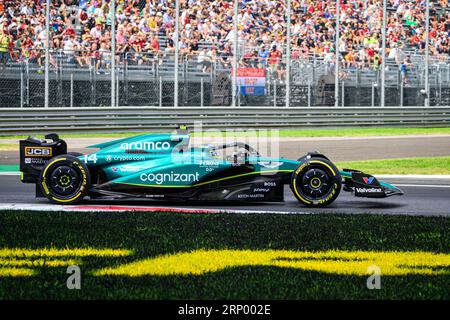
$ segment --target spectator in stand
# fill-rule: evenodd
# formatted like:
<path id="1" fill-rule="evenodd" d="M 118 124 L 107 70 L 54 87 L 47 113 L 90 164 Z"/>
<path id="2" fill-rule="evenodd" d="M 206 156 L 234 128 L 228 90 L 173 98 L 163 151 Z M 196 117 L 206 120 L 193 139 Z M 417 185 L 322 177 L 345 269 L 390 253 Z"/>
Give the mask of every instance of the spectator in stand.
<path id="1" fill-rule="evenodd" d="M 277 75 L 279 80 L 282 80 L 281 74 L 282 76 L 281 62 L 282 54 L 280 50 L 278 49 L 276 45 L 273 45 L 271 51 L 269 52 L 268 61 L 269 68 L 272 74 Z"/>
<path id="2" fill-rule="evenodd" d="M 103 69 L 106 75 L 107 73 L 108 75 L 111 64 L 111 52 L 109 47 L 107 43 L 105 42 L 101 42 L 100 47 L 98 54 L 98 58 L 96 66 L 97 74 L 100 74 Z"/>
<path id="3" fill-rule="evenodd" d="M 244 54 L 240 62 L 240 67 L 244 68 L 248 68 L 252 67 L 252 62 L 253 54 L 251 53 L 248 53 Z"/>
<path id="4" fill-rule="evenodd" d="M 9 58 L 9 54 L 10 44 L 11 41 L 9 36 L 5 33 L 3 29 L 0 28 L 0 67 L 3 68 L 5 67 L 7 62 Z"/>
<path id="5" fill-rule="evenodd" d="M 405 58 L 400 66 L 400 69 L 403 83 L 405 84 L 403 85 L 407 85 L 409 84 L 408 79 L 408 72 L 407 74 L 408 68 L 412 67 L 411 58 L 409 55 L 405 57 Z"/>
<path id="6" fill-rule="evenodd" d="M 137 62 L 145 63 L 147 55 L 173 52 L 175 0 L 117 0 L 116 19 L 117 23 L 116 50 L 122 57 L 128 52 L 137 55 Z M 85 62 L 95 56 L 80 51 L 91 47 L 94 42 L 99 49 L 102 42 L 111 43 L 111 25 L 110 0 L 53 0 L 51 4 L 51 50 L 65 51 L 72 41 L 80 46 L 69 57 L 77 62 L 78 66 L 86 66 Z M 234 39 L 233 16 L 233 2 L 229 0 L 201 1 L 196 0 L 180 0 L 180 58 L 195 59 L 200 52 L 198 44 L 217 45 L 217 62 L 222 65 L 229 65 L 233 53 L 232 44 Z M 341 40 L 338 48 L 343 66 L 366 68 L 376 66 L 381 47 L 382 2 L 378 0 L 341 0 Z M 281 74 L 284 66 L 268 56 L 273 52 L 265 50 L 276 46 L 278 51 L 283 54 L 286 41 L 286 2 L 270 0 L 245 0 L 240 2 L 238 32 L 239 43 L 245 45 L 245 52 L 257 51 L 261 67 L 268 67 Z M 292 0 L 292 57 L 307 60 L 312 56 L 324 59 L 332 64 L 330 57 L 334 52 L 336 9 L 335 2 L 322 0 Z M 10 43 L 16 48 L 8 57 L 15 60 L 26 59 L 32 49 L 38 50 L 45 38 L 45 0 L 0 0 L 0 27 L 10 39 Z M 388 10 L 387 50 L 398 56 L 406 46 L 423 53 L 425 45 L 425 0 L 388 0 L 388 6 L 394 10 Z M 447 0 L 431 1 L 430 55 L 439 57 L 442 61 L 449 60 L 450 14 Z M 156 45 L 153 39 L 160 36 L 166 38 Z"/>
<path id="7" fill-rule="evenodd" d="M 269 51 L 267 49 L 266 51 L 266 46 L 263 44 L 262 43 L 258 52 L 258 56 L 260 61 L 260 67 L 266 67 L 267 65 L 267 60 L 269 55 Z"/>
<path id="8" fill-rule="evenodd" d="M 201 68 L 202 72 L 205 73 L 211 68 L 211 54 L 208 54 L 206 46 L 205 48 L 204 46 L 198 55 L 198 63 Z"/>

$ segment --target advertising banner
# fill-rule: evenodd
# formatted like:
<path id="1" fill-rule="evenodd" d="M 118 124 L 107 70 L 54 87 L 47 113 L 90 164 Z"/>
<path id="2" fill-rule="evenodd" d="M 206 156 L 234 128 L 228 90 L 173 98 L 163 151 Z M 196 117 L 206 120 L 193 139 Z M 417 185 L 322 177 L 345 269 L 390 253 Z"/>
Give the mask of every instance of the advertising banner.
<path id="1" fill-rule="evenodd" d="M 238 89 L 243 96 L 261 96 L 265 95 L 266 79 L 265 74 L 266 70 L 262 68 L 237 68 L 237 81 Z"/>

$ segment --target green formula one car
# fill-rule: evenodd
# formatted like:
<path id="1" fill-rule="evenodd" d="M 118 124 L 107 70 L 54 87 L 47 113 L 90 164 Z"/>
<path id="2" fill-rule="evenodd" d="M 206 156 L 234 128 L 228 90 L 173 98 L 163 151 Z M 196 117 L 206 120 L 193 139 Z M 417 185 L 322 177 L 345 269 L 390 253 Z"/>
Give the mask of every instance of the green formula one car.
<path id="1" fill-rule="evenodd" d="M 311 152 L 297 160 L 262 157 L 257 150 L 246 144 L 237 142 L 229 144 L 189 147 L 190 136 L 186 130 L 179 130 L 174 133 L 162 134 L 147 134 L 94 145 L 99 151 L 84 155 L 67 152 L 67 143 L 55 134 L 46 135 L 44 139 L 30 137 L 20 142 L 20 161 L 21 181 L 25 183 L 36 183 L 36 197 L 47 197 L 52 203 L 75 204 L 88 196 L 92 199 L 130 199 L 141 198 L 152 199 L 212 201 L 243 201 L 280 202 L 284 200 L 284 185 L 289 184 L 293 193 L 301 204 L 312 207 L 324 207 L 330 205 L 338 196 L 341 190 L 351 192 L 357 197 L 382 198 L 394 195 L 403 195 L 402 191 L 395 186 L 379 181 L 375 177 L 356 170 L 345 169 L 341 171 L 325 156 L 317 152 Z"/>

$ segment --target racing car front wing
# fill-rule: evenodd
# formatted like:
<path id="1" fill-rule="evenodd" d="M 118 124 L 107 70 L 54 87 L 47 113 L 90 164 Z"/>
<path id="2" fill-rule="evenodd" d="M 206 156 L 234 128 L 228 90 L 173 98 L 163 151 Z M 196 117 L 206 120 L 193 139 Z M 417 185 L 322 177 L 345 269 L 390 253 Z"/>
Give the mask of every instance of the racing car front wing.
<path id="1" fill-rule="evenodd" d="M 402 195 L 405 193 L 403 191 L 396 187 L 387 183 L 378 181 L 378 179 L 368 174 L 366 174 L 360 171 L 349 169 L 343 169 L 340 173 L 343 178 L 344 185 L 342 190 L 354 193 L 355 197 L 378 198 L 383 198 L 392 196 L 397 195 Z"/>

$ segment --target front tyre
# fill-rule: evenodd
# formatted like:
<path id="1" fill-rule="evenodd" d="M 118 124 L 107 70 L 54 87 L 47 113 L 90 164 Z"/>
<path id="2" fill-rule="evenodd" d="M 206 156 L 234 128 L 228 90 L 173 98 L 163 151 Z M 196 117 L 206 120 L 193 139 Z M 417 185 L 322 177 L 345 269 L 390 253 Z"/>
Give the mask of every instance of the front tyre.
<path id="1" fill-rule="evenodd" d="M 39 184 L 43 194 L 53 203 L 62 204 L 75 204 L 81 201 L 88 193 L 90 185 L 90 177 L 88 169 L 85 164 L 75 157 L 67 154 L 68 155 L 62 155 L 52 158 L 43 169 L 39 180 Z"/>
<path id="2" fill-rule="evenodd" d="M 342 184 L 342 178 L 334 164 L 328 160 L 323 158 L 312 158 L 302 162 L 296 169 L 292 175 L 290 186 L 292 191 L 299 202 L 309 207 L 325 207 L 331 204 L 338 196 L 340 192 Z"/>

